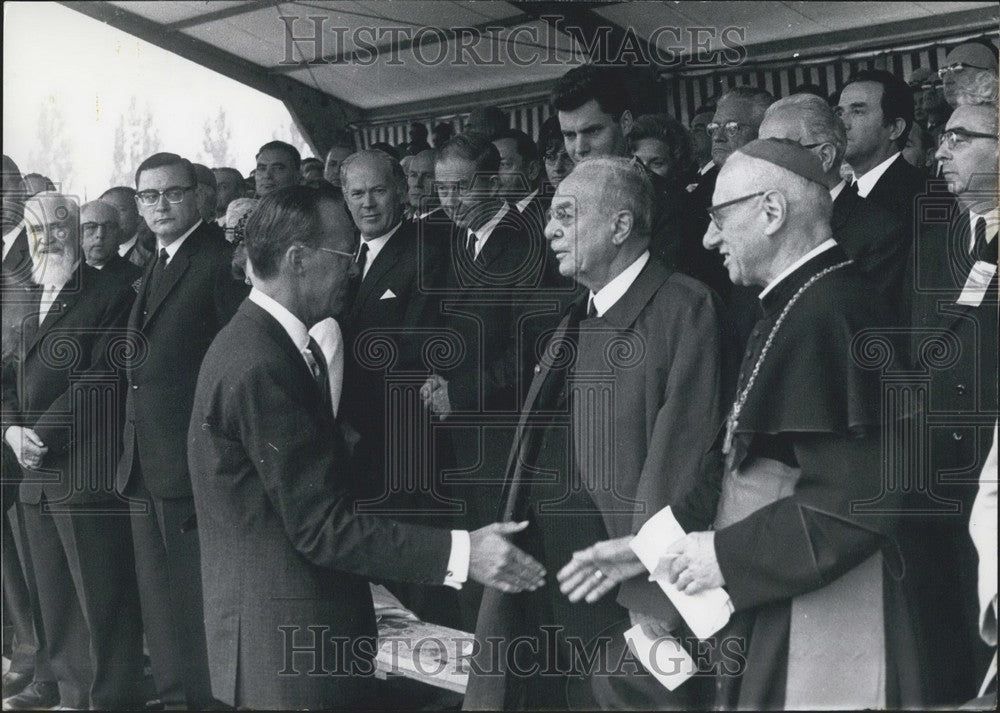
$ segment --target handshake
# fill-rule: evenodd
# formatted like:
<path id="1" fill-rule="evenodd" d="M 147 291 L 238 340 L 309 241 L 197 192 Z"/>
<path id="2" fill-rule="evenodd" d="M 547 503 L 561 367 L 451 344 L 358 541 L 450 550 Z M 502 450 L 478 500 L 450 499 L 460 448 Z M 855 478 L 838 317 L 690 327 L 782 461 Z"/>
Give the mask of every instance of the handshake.
<path id="1" fill-rule="evenodd" d="M 539 562 L 508 541 L 508 537 L 525 529 L 529 523 L 526 521 L 493 523 L 469 533 L 471 546 L 469 568 L 469 577 L 482 584 L 510 594 L 526 591 L 534 591 L 543 586 L 545 582 L 545 570 Z"/>

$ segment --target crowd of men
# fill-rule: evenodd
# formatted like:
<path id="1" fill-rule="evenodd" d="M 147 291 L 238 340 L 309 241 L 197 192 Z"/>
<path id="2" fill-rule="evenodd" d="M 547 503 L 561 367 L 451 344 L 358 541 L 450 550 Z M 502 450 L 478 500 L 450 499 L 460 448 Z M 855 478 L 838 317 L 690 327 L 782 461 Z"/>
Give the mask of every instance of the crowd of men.
<path id="1" fill-rule="evenodd" d="M 260 147 L 252 176 L 158 152 L 135 167 L 135 187 L 116 186 L 83 205 L 3 157 L 3 592 L 13 633 L 3 685 L 4 709 L 371 708 L 387 700 L 372 666 L 378 635 L 370 584 L 380 582 L 423 620 L 475 633 L 465 709 L 797 709 L 995 705 L 997 574 L 997 54 L 994 46 L 970 41 L 950 51 L 937 86 L 923 70 L 907 81 L 884 70 L 859 71 L 834 97 L 804 86 L 779 99 L 758 87 L 731 87 L 684 125 L 664 114 L 638 116 L 620 69 L 585 65 L 560 78 L 537 143 L 496 109 L 477 110 L 457 136 L 416 123 L 405 146 L 334 146 L 320 163 L 278 140 Z M 652 641 L 673 641 L 696 660 L 699 673 L 671 691 L 629 646 L 636 627 Z M 724 587 L 731 616 L 725 626 L 701 641 L 661 582 L 688 596 Z M 687 535 L 666 543 L 654 577 L 631 548 L 640 527 L 668 509 Z"/>

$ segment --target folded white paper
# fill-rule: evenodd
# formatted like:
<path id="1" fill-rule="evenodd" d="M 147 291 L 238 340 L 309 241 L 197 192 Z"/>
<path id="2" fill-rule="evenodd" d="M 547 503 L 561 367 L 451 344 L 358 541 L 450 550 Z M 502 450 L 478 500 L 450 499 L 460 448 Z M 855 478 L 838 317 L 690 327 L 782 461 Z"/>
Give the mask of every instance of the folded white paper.
<path id="1" fill-rule="evenodd" d="M 641 623 L 625 631 L 625 637 L 630 649 L 650 674 L 669 690 L 673 691 L 698 671 L 692 658 L 676 639 L 669 637 L 654 639 L 649 638 L 642 629 Z"/>
<path id="2" fill-rule="evenodd" d="M 656 570 L 668 547 L 686 535 L 668 506 L 649 519 L 631 541 L 630 546 L 647 570 L 657 575 L 656 581 L 696 636 L 701 639 L 706 639 L 726 625 L 733 610 L 728 593 L 721 587 L 702 591 L 692 595 L 684 593 L 671 583 L 665 574 Z"/>

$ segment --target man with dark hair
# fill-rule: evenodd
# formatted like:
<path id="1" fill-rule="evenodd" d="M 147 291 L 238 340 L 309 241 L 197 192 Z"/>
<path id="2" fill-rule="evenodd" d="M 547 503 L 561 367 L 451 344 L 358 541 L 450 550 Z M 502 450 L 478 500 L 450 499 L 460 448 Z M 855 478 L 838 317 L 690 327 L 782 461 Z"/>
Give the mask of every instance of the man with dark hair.
<path id="1" fill-rule="evenodd" d="M 435 124 L 432 130 L 432 135 L 434 143 L 434 148 L 439 148 L 442 146 L 453 136 L 454 130 L 450 122 L 440 122 Z"/>
<path id="2" fill-rule="evenodd" d="M 24 475 L 18 495 L 37 598 L 35 602 L 36 624 L 58 687 L 58 702 L 70 709 L 126 709 L 137 705 L 136 685 L 141 674 L 141 627 L 126 507 L 114 489 L 113 462 L 120 449 L 120 413 L 124 392 L 114 364 L 115 341 L 124 352 L 124 326 L 135 295 L 131 284 L 105 275 L 80 261 L 79 208 L 73 199 L 47 191 L 28 200 L 25 211 L 34 280 L 33 309 L 20 323 L 21 335 L 15 355 L 3 364 L 4 440 L 16 456 Z M 31 689 L 4 701 L 4 709 L 34 709 L 44 704 Z M 62 340 L 73 343 L 70 359 L 53 359 Z M 114 210 L 108 206 L 104 218 L 116 227 Z"/>
<path id="3" fill-rule="evenodd" d="M 216 182 L 216 193 L 215 220 L 220 226 L 225 227 L 224 223 L 228 206 L 235 199 L 244 196 L 244 180 L 242 175 L 237 169 L 226 167 L 212 169 Z"/>
<path id="4" fill-rule="evenodd" d="M 707 127 L 713 118 L 715 110 L 714 104 L 697 107 L 690 121 L 689 127 L 695 158 L 697 162 L 699 176 L 703 177 L 715 167 L 712 157 L 711 148 L 711 138 L 708 134 Z"/>
<path id="5" fill-rule="evenodd" d="M 439 149 L 435 169 L 435 183 L 443 209 L 454 225 L 447 247 L 447 273 L 441 301 L 448 315 L 445 325 L 461 337 L 465 357 L 446 368 L 439 368 L 426 382 L 420 395 L 433 414 L 447 422 L 459 470 L 470 483 L 455 483 L 455 493 L 464 498 L 471 528 L 493 521 L 503 477 L 503 464 L 528 374 L 529 363 L 533 362 L 533 330 L 542 331 L 557 315 L 559 293 L 548 290 L 555 283 L 553 259 L 540 234 L 525 229 L 524 222 L 499 195 L 499 152 L 485 134 L 466 133 L 456 136 Z M 529 314 L 532 300 L 548 300 L 552 305 Z M 476 602 L 467 601 L 473 608 L 466 625 L 472 626 Z M 471 591 L 462 597 L 476 598 Z"/>
<path id="6" fill-rule="evenodd" d="M 43 192 L 51 192 L 57 190 L 52 180 L 46 176 L 38 173 L 30 173 L 25 175 L 23 179 L 25 188 L 26 196 L 30 197 Z"/>
<path id="7" fill-rule="evenodd" d="M 302 160 L 301 165 L 301 183 L 317 189 L 323 179 L 324 164 L 320 159 L 313 157 L 309 157 Z"/>
<path id="8" fill-rule="evenodd" d="M 368 578 L 460 586 L 470 579 L 514 593 L 538 588 L 544 580 L 541 565 L 505 540 L 526 524 L 495 523 L 474 532 L 430 528 L 357 511 L 358 482 L 366 473 L 352 475 L 347 458 L 347 445 L 332 411 L 325 355 L 306 330 L 322 320 L 337 316 L 345 305 L 350 275 L 356 275 L 354 230 L 341 202 L 304 185 L 279 190 L 264 199 L 247 224 L 248 272 L 253 275 L 254 289 L 210 346 L 202 366 L 187 434 L 194 495 L 204 546 L 202 572 L 206 595 L 206 622 L 213 694 L 235 708 L 288 710 L 371 707 L 377 630 Z M 311 664 L 287 656 L 291 648 L 313 632 L 324 652 Z"/>
<path id="9" fill-rule="evenodd" d="M 497 107 L 490 106 L 477 109 L 470 112 L 463 133 L 475 132 L 487 135 L 490 139 L 509 127 L 508 119 L 505 113 Z M 444 145 L 440 144 L 438 148 Z"/>
<path id="10" fill-rule="evenodd" d="M 290 144 L 278 140 L 274 140 L 263 145 L 259 150 L 256 158 L 255 183 L 258 197 L 263 197 L 280 188 L 300 183 L 300 167 L 301 159 L 298 150 Z"/>
<path id="11" fill-rule="evenodd" d="M 631 99 L 619 68 L 586 64 L 570 70 L 557 81 L 552 93 L 552 103 L 557 112 L 567 152 L 575 164 L 587 156 L 625 156 L 627 152 L 625 137 L 632 125 Z"/>
<path id="12" fill-rule="evenodd" d="M 760 128 L 760 137 L 795 140 L 821 160 L 833 206 L 831 224 L 833 238 L 850 258 L 855 260 L 860 271 L 877 284 L 878 293 L 892 312 L 898 325 L 905 324 L 908 318 L 903 290 L 903 277 L 913 244 L 913 238 L 903 220 L 884 208 L 862 198 L 846 184 L 840 173 L 847 142 L 845 129 L 825 99 L 809 94 L 796 94 L 776 102 L 769 107 Z"/>
<path id="13" fill-rule="evenodd" d="M 422 122 L 417 121 L 410 124 L 409 131 L 409 142 L 406 147 L 406 154 L 413 157 L 423 151 L 430 149 L 431 147 L 427 140 L 428 136 L 427 126 Z"/>
<path id="14" fill-rule="evenodd" d="M 354 146 L 338 144 L 330 148 L 325 157 L 324 170 L 324 179 L 335 187 L 340 188 L 340 174 L 339 169 L 340 163 L 355 151 Z"/>
<path id="15" fill-rule="evenodd" d="M 118 492 L 145 505 L 144 511 L 133 510 L 131 521 L 144 626 L 158 698 L 166 705 L 186 704 L 193 709 L 213 706 L 205 648 L 199 545 L 188 469 L 186 429 L 191 412 L 198 369 L 211 340 L 227 322 L 246 293 L 245 286 L 231 277 L 231 245 L 204 226 L 195 198 L 197 181 L 193 164 L 174 153 L 157 153 L 144 160 L 136 172 L 136 201 L 147 224 L 156 236 L 156 258 L 146 270 L 127 325 L 140 335 L 147 348 L 130 353 L 123 453 L 117 473 Z"/>
<path id="16" fill-rule="evenodd" d="M 197 179 L 196 198 L 199 215 L 206 225 L 218 227 L 215 221 L 217 196 L 217 185 L 214 173 L 205 165 L 198 163 L 193 163 Z"/>
<path id="17" fill-rule="evenodd" d="M 432 214 L 440 211 L 440 205 L 437 201 L 436 193 L 433 188 L 434 178 L 434 165 L 436 153 L 434 149 L 429 149 L 414 155 L 406 167 L 408 214 L 413 221 L 422 221 Z"/>
<path id="18" fill-rule="evenodd" d="M 901 155 L 913 120 L 913 93 L 903 80 L 884 70 L 864 70 L 853 76 L 841 92 L 837 112 L 847 131 L 847 145 L 844 158 L 853 171 L 853 183 L 859 195 L 891 211 L 908 226 L 913 226 L 914 198 L 926 190 L 926 180 L 922 172 L 909 164 Z"/>
<path id="19" fill-rule="evenodd" d="M 571 172 L 574 165 L 567 152 L 559 121 L 557 116 L 551 116 L 543 122 L 539 132 L 538 151 L 543 159 L 546 176 L 550 188 L 546 188 L 546 194 L 550 196 L 558 186 L 561 181 Z"/>
<path id="20" fill-rule="evenodd" d="M 507 129 L 498 133 L 492 140 L 500 155 L 500 165 L 498 173 L 502 194 L 529 223 L 529 227 L 541 233 L 544 227 L 544 212 L 548 202 L 540 196 L 543 167 L 534 142 L 527 134 L 517 129 Z"/>
<path id="21" fill-rule="evenodd" d="M 105 191 L 99 199 L 112 205 L 117 210 L 122 237 L 118 249 L 119 254 L 142 269 L 146 267 L 153 255 L 152 244 L 156 238 L 149 240 L 147 245 L 147 238 L 152 238 L 152 234 L 140 215 L 135 195 L 135 189 L 127 186 L 116 186 Z"/>
<path id="22" fill-rule="evenodd" d="M 118 253 L 121 232 L 117 209 L 108 203 L 99 200 L 86 203 L 80 208 L 80 236 L 83 255 L 88 265 L 109 275 L 113 275 L 130 285 L 141 276 L 143 270 Z"/>

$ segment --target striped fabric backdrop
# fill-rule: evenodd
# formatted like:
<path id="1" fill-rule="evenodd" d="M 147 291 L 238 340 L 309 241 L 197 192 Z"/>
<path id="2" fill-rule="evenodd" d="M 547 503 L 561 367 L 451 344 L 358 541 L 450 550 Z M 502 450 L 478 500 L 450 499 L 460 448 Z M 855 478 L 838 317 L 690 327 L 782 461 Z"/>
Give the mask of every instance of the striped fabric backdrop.
<path id="1" fill-rule="evenodd" d="M 955 45 L 968 40 L 968 35 L 934 43 L 884 50 L 851 53 L 841 57 L 765 63 L 722 70 L 689 70 L 661 79 L 661 85 L 665 91 L 667 112 L 687 125 L 696 108 L 726 89 L 738 85 L 762 86 L 777 97 L 787 96 L 793 87 L 803 84 L 817 84 L 828 95 L 840 90 L 853 73 L 863 69 L 884 68 L 904 78 L 917 67 L 928 67 L 934 72 L 941 66 L 948 51 Z M 469 114 L 442 113 L 433 116 L 409 117 L 404 120 L 354 128 L 357 145 L 366 148 L 375 142 L 388 142 L 395 145 L 407 142 L 408 126 L 412 121 L 423 121 L 429 130 L 438 122 L 448 122 L 459 133 L 464 126 Z M 510 117 L 511 126 L 522 130 L 537 140 L 540 125 L 553 112 L 548 101 L 499 105 Z"/>

